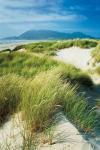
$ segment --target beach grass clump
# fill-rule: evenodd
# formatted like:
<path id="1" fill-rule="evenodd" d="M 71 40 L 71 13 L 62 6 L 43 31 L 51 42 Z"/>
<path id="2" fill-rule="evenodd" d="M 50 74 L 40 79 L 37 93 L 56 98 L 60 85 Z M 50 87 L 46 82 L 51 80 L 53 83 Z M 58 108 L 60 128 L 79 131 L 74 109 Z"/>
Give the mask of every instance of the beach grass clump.
<path id="1" fill-rule="evenodd" d="M 15 75 L 14 75 L 8 74 L 10 75 L 7 75 L 0 77 L 0 123 L 2 123 L 6 118 L 8 116 L 15 112 L 18 105 L 21 100 L 21 94 L 24 82 L 25 81 L 21 78 Z"/>
<path id="2" fill-rule="evenodd" d="M 26 121 L 31 129 L 32 132 L 37 132 L 37 131 L 41 132 L 42 131 L 49 126 L 52 122 L 54 114 L 58 112 L 59 111 L 64 111 L 64 112 L 71 121 L 79 127 L 83 129 L 88 132 L 94 129 L 95 124 L 97 120 L 96 119 L 96 114 L 93 108 L 89 106 L 88 102 L 84 97 L 77 93 L 77 87 L 68 82 L 66 83 L 64 83 L 59 72 L 55 77 L 55 70 L 53 71 L 51 71 L 37 75 L 33 80 L 28 81 L 25 87 L 25 91 L 23 94 L 22 99 L 21 108 L 23 111 L 23 115 L 26 120 Z"/>
<path id="3" fill-rule="evenodd" d="M 94 58 L 95 63 L 100 63 L 100 44 L 98 44 L 95 49 L 94 49 L 92 53 L 92 57 Z"/>
<path id="4" fill-rule="evenodd" d="M 73 81 L 74 81 L 76 77 L 72 76 L 73 72 L 75 74 L 75 70 L 76 69 L 71 66 L 60 66 L 52 69 L 48 71 L 42 72 L 40 74 L 33 78 L 23 78 L 17 75 L 12 75 L 12 74 L 0 76 L 0 118 L 1 122 L 3 121 L 5 117 L 15 112 L 19 105 L 19 109 L 22 113 L 23 111 L 23 116 L 27 123 L 33 131 L 42 131 L 49 126 L 52 122 L 53 117 L 56 112 L 60 111 L 64 111 L 64 113 L 68 115 L 69 119 L 78 126 L 87 130 L 84 128 L 93 129 L 96 119 L 96 115 L 94 111 L 89 105 L 86 99 L 78 94 L 76 85 L 78 85 L 78 82 L 76 78 L 75 85 Z"/>
<path id="5" fill-rule="evenodd" d="M 58 50 L 71 47 L 74 45 L 74 41 L 72 40 L 62 40 L 64 41 L 59 41 L 53 44 L 52 47 L 53 49 L 57 51 Z"/>
<path id="6" fill-rule="evenodd" d="M 98 46 L 97 45 L 97 41 L 93 40 L 85 39 L 81 40 L 83 39 L 80 40 L 80 39 L 74 41 L 74 46 L 76 46 L 82 48 L 90 48 Z"/>
<path id="7" fill-rule="evenodd" d="M 70 65 L 66 64 L 68 65 L 62 64 L 55 69 L 55 74 L 60 74 L 61 78 L 65 81 L 63 82 L 68 82 L 69 80 L 72 84 L 76 85 L 74 84 L 78 84 L 80 86 L 85 86 L 91 88 L 93 87 L 93 83 L 91 78 L 90 77 L 87 73 L 83 72 L 79 69 L 76 68 L 72 65 Z"/>
<path id="8" fill-rule="evenodd" d="M 99 76 L 100 74 L 100 66 L 99 66 L 97 67 L 96 67 L 95 71 Z"/>

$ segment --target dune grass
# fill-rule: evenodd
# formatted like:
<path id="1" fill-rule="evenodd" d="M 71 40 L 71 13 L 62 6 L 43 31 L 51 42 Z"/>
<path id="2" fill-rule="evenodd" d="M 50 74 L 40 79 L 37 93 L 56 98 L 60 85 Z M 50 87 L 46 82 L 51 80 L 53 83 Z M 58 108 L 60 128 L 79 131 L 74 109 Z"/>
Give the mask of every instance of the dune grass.
<path id="1" fill-rule="evenodd" d="M 75 40 L 74 45 L 75 46 L 82 48 L 91 48 L 96 47 L 98 42 L 96 40 L 92 40 L 86 39 L 82 40 L 78 39 L 80 40 Z"/>
<path id="2" fill-rule="evenodd" d="M 17 107 L 19 111 L 23 112 L 23 118 L 25 119 L 28 126 L 32 132 L 42 131 L 49 126 L 52 122 L 53 117 L 56 112 L 60 111 L 64 111 L 64 112 L 72 122 L 85 131 L 89 132 L 94 129 L 95 125 L 95 123 L 97 123 L 95 110 L 90 106 L 89 105 L 86 99 L 77 92 L 77 86 L 73 86 L 69 81 L 65 82 L 65 80 L 61 77 L 61 73 L 57 73 L 55 76 L 55 72 L 59 70 L 55 71 L 55 69 L 42 73 L 41 73 L 34 78 L 27 79 L 13 74 L 7 75 L 0 77 L 0 89 L 0 122 L 4 121 L 5 117 L 12 114 L 13 113 L 17 111 Z"/>
<path id="3" fill-rule="evenodd" d="M 55 61 L 48 57 L 36 56 L 32 54 L 26 53 L 21 53 L 15 52 L 10 54 L 8 53 L 1 53 L 0 56 L 0 74 L 1 76 L 0 81 L 0 85 L 4 85 L 0 87 L 0 93 L 1 114 L 1 120 L 3 120 L 3 117 L 8 115 L 15 111 L 22 99 L 24 106 L 22 107 L 22 111 L 24 108 L 28 110 L 27 111 L 27 115 L 25 115 L 25 116 L 31 117 L 32 113 L 38 113 L 33 116 L 36 117 L 39 123 L 36 122 L 37 126 L 40 126 L 37 124 L 40 124 L 42 129 L 43 128 L 48 120 L 49 115 L 47 114 L 54 111 L 55 113 L 55 105 L 59 105 L 63 100 L 65 95 L 68 90 L 72 90 L 74 85 L 84 86 L 91 87 L 93 86 L 92 80 L 90 78 L 87 74 L 83 73 L 78 69 L 77 69 L 71 65 L 66 65 L 62 63 L 59 63 Z M 43 113 L 48 116 L 44 116 L 42 121 L 40 116 Z M 34 79 L 35 76 L 41 72 L 46 72 L 38 76 Z M 27 108 L 29 106 L 29 107 L 33 106 L 32 111 L 31 113 L 31 109 L 27 109 Z M 34 105 L 35 101 L 37 106 L 36 109 L 33 109 L 35 104 Z M 49 71 L 50 69 L 50 74 L 45 71 Z M 65 86 L 66 92 L 63 91 Z M 41 107 L 43 107 L 43 109 L 41 113 L 41 111 Z M 44 108 L 45 105 L 49 107 Z M 48 113 L 45 114 L 45 112 L 46 110 Z M 7 109 L 7 105 L 9 105 L 8 109 Z M 37 128 L 35 129 L 39 128 L 41 127 L 34 127 Z M 37 100 L 38 96 L 39 98 L 37 102 Z M 70 82 L 70 84 L 66 83 Z M 30 106 L 28 105 L 29 102 Z M 73 97 L 73 95 L 70 96 Z M 4 97 L 7 96 L 7 98 Z M 24 69 L 24 74 L 23 72 Z M 14 74 L 16 75 L 11 75 Z M 63 97 L 62 95 L 63 92 Z M 34 101 L 31 100 L 33 99 Z M 72 120 L 74 119 L 73 117 Z"/>
<path id="4" fill-rule="evenodd" d="M 65 78 L 75 84 L 83 85 L 91 87 L 93 86 L 92 80 L 90 78 L 86 73 L 84 73 L 80 70 L 75 68 L 74 66 L 70 65 L 66 65 L 62 63 L 58 62 L 54 60 L 49 57 L 45 56 L 37 56 L 30 53 L 26 53 L 14 52 L 12 53 L 1 53 L 0 56 L 0 76 L 5 75 L 10 73 L 14 73 L 23 77 L 29 78 L 33 77 L 37 74 L 43 71 L 51 70 L 52 69 L 57 67 L 58 69 L 58 74 L 60 71 L 62 77 Z"/>
<path id="5" fill-rule="evenodd" d="M 4 76 L 0 77 L 0 123 L 1 123 L 5 120 L 7 116 L 13 114 L 15 112 L 18 105 L 21 100 L 21 93 L 23 86 L 24 81 L 19 77 L 18 76 L 9 74 L 9 75 Z"/>
<path id="6" fill-rule="evenodd" d="M 96 63 L 100 63 L 100 45 L 99 43 L 95 49 L 94 49 L 92 53 L 92 57 L 94 58 L 95 62 Z"/>
<path id="7" fill-rule="evenodd" d="M 28 52 L 41 53 L 42 53 L 46 55 L 56 55 L 56 51 L 61 49 L 68 48 L 74 46 L 76 46 L 82 48 L 89 48 L 96 47 L 98 42 L 99 41 L 94 40 L 84 39 L 79 40 L 81 39 L 78 39 L 74 40 L 69 40 L 53 41 L 41 42 L 28 44 L 17 46 L 12 50 L 15 51 L 16 51 L 20 49 L 25 48 Z"/>
<path id="8" fill-rule="evenodd" d="M 71 82 L 71 84 L 75 85 L 76 84 L 80 86 L 85 86 L 91 88 L 93 87 L 93 83 L 91 78 L 90 77 L 87 73 L 83 72 L 79 69 L 76 68 L 72 65 L 68 65 L 67 63 L 67 65 L 62 63 L 62 64 L 57 67 L 56 67 L 55 71 L 55 75 L 60 74 L 61 80 L 62 78 L 64 82 L 69 82 L 67 81 Z"/>
<path id="9" fill-rule="evenodd" d="M 38 75 L 33 79 L 35 80 L 27 81 L 30 83 L 27 83 L 25 90 L 26 91 L 24 95 L 22 97 L 21 109 L 23 110 L 25 118 L 27 121 L 28 125 L 30 125 L 31 131 L 34 132 L 38 131 L 42 131 L 49 126 L 51 122 L 52 124 L 52 119 L 55 113 L 62 110 L 68 117 L 71 121 L 79 127 L 83 129 L 84 131 L 89 132 L 93 130 L 97 122 L 96 117 L 97 117 L 96 114 L 95 110 L 92 110 L 92 107 L 90 107 L 87 101 L 84 97 L 77 93 L 77 87 L 72 85 L 71 84 L 70 82 L 64 83 L 64 82 L 61 78 L 60 73 L 58 73 L 55 77 L 55 69 L 54 71 L 50 71 L 46 73 L 42 73 Z M 30 84 L 30 88 L 29 86 Z"/>
<path id="10" fill-rule="evenodd" d="M 4 122 L 6 118 L 16 112 L 21 112 L 22 119 L 25 121 L 26 125 L 25 137 L 23 137 L 24 141 L 22 147 L 24 149 L 35 149 L 39 142 L 33 138 L 37 138 L 38 133 L 44 132 L 49 129 L 52 125 L 55 114 L 61 111 L 65 114 L 68 119 L 79 129 L 81 129 L 85 132 L 89 132 L 90 133 L 100 126 L 99 119 L 100 119 L 95 110 L 88 102 L 88 100 L 79 92 L 81 85 L 89 88 L 94 87 L 91 78 L 85 73 L 71 65 L 66 65 L 62 63 L 56 61 L 52 59 L 48 56 L 38 55 L 38 56 L 32 53 L 26 52 L 21 53 L 19 52 L 12 52 L 10 53 L 6 52 L 2 52 L 0 55 L 0 125 Z M 50 137 L 50 143 L 52 137 Z"/>
<path id="11" fill-rule="evenodd" d="M 99 76 L 100 74 L 100 66 L 99 66 L 97 67 L 96 67 L 95 71 Z"/>
<path id="12" fill-rule="evenodd" d="M 17 74 L 21 76 L 28 77 L 26 78 L 32 77 L 36 74 L 42 71 L 45 71 L 51 69 L 59 64 L 55 61 L 49 58 L 44 56 L 43 57 L 41 56 L 37 56 L 32 54 L 26 53 L 14 52 L 12 53 L 1 53 L 0 56 L 0 75 L 4 75 L 6 74 L 13 73 Z"/>
<path id="13" fill-rule="evenodd" d="M 50 58 L 49 56 L 39 55 L 38 56 L 31 52 L 36 52 L 40 53 L 42 52 L 47 55 L 54 53 L 56 50 L 68 47 L 73 46 L 73 42 L 69 40 L 70 41 L 56 42 L 57 41 L 51 42 L 42 42 L 38 45 L 37 43 L 25 45 L 27 52 L 19 53 L 21 52 L 16 52 L 20 47 L 13 52 L 9 53 L 10 52 L 1 52 L 0 55 L 0 122 L 2 123 L 8 115 L 10 115 L 18 110 L 21 111 L 26 122 L 32 132 L 42 131 L 52 124 L 53 117 L 55 113 L 59 111 L 63 111 L 66 116 L 78 127 L 82 129 L 86 132 L 91 132 L 98 124 L 97 113 L 96 115 L 95 109 L 90 106 L 86 98 L 78 92 L 81 86 L 85 86 L 89 88 L 93 86 L 92 80 L 89 76 L 78 69 L 71 65 L 66 65 L 62 63 L 56 61 Z M 37 52 L 37 47 L 39 48 Z M 32 46 L 35 45 L 35 48 Z"/>

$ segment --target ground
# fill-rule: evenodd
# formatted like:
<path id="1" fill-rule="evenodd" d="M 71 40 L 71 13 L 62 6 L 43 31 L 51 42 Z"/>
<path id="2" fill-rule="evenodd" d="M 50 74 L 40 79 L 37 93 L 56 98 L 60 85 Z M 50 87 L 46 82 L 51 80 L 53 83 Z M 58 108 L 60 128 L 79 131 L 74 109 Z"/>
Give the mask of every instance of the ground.
<path id="1" fill-rule="evenodd" d="M 68 120 L 67 119 L 62 112 L 61 113 L 56 115 L 55 118 L 55 119 L 57 122 L 56 126 L 55 124 L 52 145 L 48 145 L 47 143 L 39 146 L 38 149 L 41 150 L 74 150 L 99 150 L 100 148 L 100 137 L 98 136 L 94 138 L 88 137 L 89 136 L 81 133 L 82 134 L 80 134 L 76 127 Z M 91 59 L 91 53 L 93 49 L 83 49 L 75 47 L 70 47 L 72 48 L 63 49 L 57 52 L 57 56 L 54 56 L 54 59 L 57 59 L 58 61 L 62 61 L 66 63 L 70 63 L 74 65 L 84 71 L 89 71 L 87 70 L 91 69 L 91 64 L 89 64 Z M 19 118 L 19 121 L 18 120 L 18 115 L 20 119 L 20 115 L 18 114 L 17 114 L 13 117 L 15 118 L 10 119 L 0 130 L 0 142 L 5 145 L 6 138 L 9 137 L 10 137 L 11 141 L 14 140 L 13 141 L 19 138 L 21 140 L 17 140 L 17 141 L 19 144 L 19 146 L 22 142 L 21 136 L 22 136 L 20 131 L 24 130 L 23 129 L 23 123 Z M 100 77 L 96 76 L 98 77 L 90 76 L 92 77 L 95 84 L 100 84 Z M 16 124 L 14 127 L 13 123 L 17 121 L 16 120 L 18 121 L 17 123 L 17 127 Z M 13 150 L 14 147 L 9 147 Z M 16 148 L 19 150 L 20 150 L 20 148 Z M 17 120 L 16 118 L 17 115 Z M 1 149 L 3 150 L 3 148 Z M 13 139 L 12 138 L 13 136 Z M 85 139 L 86 138 L 88 139 Z M 9 140 L 8 141 L 9 143 Z"/>

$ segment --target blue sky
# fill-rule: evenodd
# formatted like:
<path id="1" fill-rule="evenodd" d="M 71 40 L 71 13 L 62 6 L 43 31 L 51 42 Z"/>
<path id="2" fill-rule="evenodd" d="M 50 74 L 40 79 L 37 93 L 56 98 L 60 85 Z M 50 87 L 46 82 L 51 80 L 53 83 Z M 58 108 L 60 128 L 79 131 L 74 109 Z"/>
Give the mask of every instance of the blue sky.
<path id="1" fill-rule="evenodd" d="M 0 0 L 0 36 L 1 38 L 11 36 L 18 35 L 28 30 L 33 29 L 38 29 L 36 30 L 42 29 L 55 30 L 63 32 L 77 32 L 77 31 L 86 33 L 90 35 L 100 37 L 100 0 Z"/>

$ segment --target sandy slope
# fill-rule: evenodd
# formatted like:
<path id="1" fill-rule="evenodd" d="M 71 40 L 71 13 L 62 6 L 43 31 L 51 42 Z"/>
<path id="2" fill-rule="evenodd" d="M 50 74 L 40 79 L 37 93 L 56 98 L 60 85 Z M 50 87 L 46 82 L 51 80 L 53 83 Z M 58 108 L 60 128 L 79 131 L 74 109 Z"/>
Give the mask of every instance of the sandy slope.
<path id="1" fill-rule="evenodd" d="M 17 114 L 16 114 L 3 125 L 0 129 L 0 150 L 8 150 L 6 149 L 12 150 L 16 150 L 14 149 L 18 150 L 22 150 L 19 148 L 22 146 L 23 142 L 23 136 L 22 138 L 24 126 L 24 122 L 21 121 L 20 117 L 20 113 L 19 113 Z"/>
<path id="2" fill-rule="evenodd" d="M 62 114 L 64 113 L 58 113 L 56 117 L 56 122 L 58 119 L 58 122 L 56 126 L 55 127 L 53 138 L 53 143 L 56 143 L 51 145 L 51 146 L 47 144 L 46 144 L 39 148 L 41 149 L 38 150 L 93 150 L 92 146 L 89 142 L 89 141 L 84 140 L 84 138 L 82 136 L 74 126 L 74 125 L 70 123 L 68 119 L 66 119 L 66 117 Z"/>
<path id="3" fill-rule="evenodd" d="M 55 144 L 50 145 L 47 143 L 43 145 L 42 144 L 36 148 L 39 150 L 94 150 L 89 142 L 85 140 L 75 127 L 69 122 L 63 114 L 64 113 L 58 113 L 55 118 L 56 122 L 57 122 L 54 128 L 53 133 L 52 142 Z M 17 114 L 6 123 L 4 125 L 0 130 L 0 149 L 5 150 L 6 150 L 7 146 L 8 145 L 9 145 L 8 148 L 10 150 L 15 150 L 16 147 L 16 150 L 22 150 L 21 147 L 23 143 L 24 124 L 24 122 L 22 122 L 20 118 L 20 114 Z"/>
<path id="4" fill-rule="evenodd" d="M 89 64 L 88 64 L 91 58 L 91 53 L 92 49 L 83 49 L 76 47 L 73 47 L 69 48 L 63 49 L 58 52 L 57 53 L 57 57 L 56 58 L 66 63 L 69 63 L 74 65 L 78 68 L 86 70 L 89 68 Z"/>

